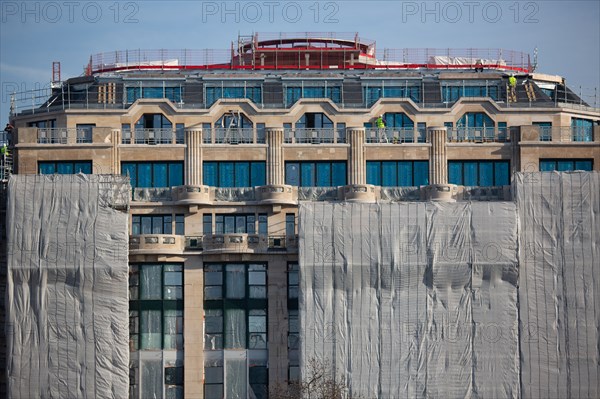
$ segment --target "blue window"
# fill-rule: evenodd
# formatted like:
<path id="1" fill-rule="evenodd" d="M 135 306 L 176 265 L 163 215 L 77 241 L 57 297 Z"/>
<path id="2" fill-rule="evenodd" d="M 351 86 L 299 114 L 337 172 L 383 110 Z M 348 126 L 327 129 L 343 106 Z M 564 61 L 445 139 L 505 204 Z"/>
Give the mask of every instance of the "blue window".
<path id="1" fill-rule="evenodd" d="M 472 139 L 481 132 L 483 132 L 483 137 L 493 139 L 495 133 L 494 130 L 495 123 L 486 113 L 480 112 L 467 112 L 457 122 L 458 139 Z"/>
<path id="2" fill-rule="evenodd" d="M 457 100 L 461 97 L 490 97 L 494 100 L 498 100 L 498 87 L 494 85 L 488 86 L 484 85 L 464 86 L 455 85 L 453 86 L 448 85 L 446 86 L 442 86 L 442 98 L 443 102 L 453 102 Z"/>
<path id="3" fill-rule="evenodd" d="M 121 174 L 129 176 L 132 188 L 170 187 L 183 185 L 183 162 L 121 162 Z"/>
<path id="4" fill-rule="evenodd" d="M 39 174 L 74 174 L 79 173 L 88 174 L 92 174 L 92 161 L 38 161 L 38 168 Z"/>
<path id="5" fill-rule="evenodd" d="M 399 128 L 414 129 L 414 123 L 406 114 L 402 113 L 387 113 L 384 115 L 384 119 L 386 127 Z"/>
<path id="6" fill-rule="evenodd" d="M 126 87 L 127 99 L 127 103 L 131 104 L 132 103 L 141 98 L 157 99 L 161 99 L 163 98 L 168 99 L 173 102 L 181 102 L 181 87 L 162 87 L 164 86 L 144 87 L 142 84 L 142 87 L 138 86 L 134 87 Z"/>
<path id="7" fill-rule="evenodd" d="M 203 162 L 203 184 L 215 187 L 248 187 L 261 186 L 266 184 L 266 162 L 240 162 L 218 161 Z"/>
<path id="8" fill-rule="evenodd" d="M 428 161 L 367 161 L 366 167 L 367 173 L 367 184 L 386 186 L 392 187 L 397 186 L 414 186 L 427 185 L 429 173 L 428 166 Z"/>
<path id="9" fill-rule="evenodd" d="M 132 235 L 149 234 L 173 234 L 173 225 L 172 223 L 173 219 L 172 215 L 132 215 Z M 184 235 L 184 215 L 176 215 L 175 219 L 176 221 L 176 228 L 175 235 Z"/>
<path id="10" fill-rule="evenodd" d="M 572 141 L 584 141 L 586 142 L 593 141 L 593 121 L 591 120 L 579 118 L 572 118 L 571 124 L 572 130 Z"/>
<path id="11" fill-rule="evenodd" d="M 592 171 L 593 169 L 593 159 L 540 159 L 539 163 L 540 171 L 575 171 L 573 170 Z"/>
<path id="12" fill-rule="evenodd" d="M 303 187 L 320 187 L 341 186 L 346 185 L 346 161 L 328 161 L 324 162 L 286 162 L 286 184 Z"/>
<path id="13" fill-rule="evenodd" d="M 262 88 L 254 83 L 251 84 L 243 83 L 240 86 L 230 87 L 217 86 L 219 87 L 211 86 L 205 87 L 206 97 L 206 107 L 210 106 L 219 99 L 224 98 L 247 98 L 256 103 L 262 103 Z"/>
<path id="14" fill-rule="evenodd" d="M 341 103 L 341 87 L 337 86 L 310 86 L 306 87 L 298 86 L 288 86 L 286 89 L 286 105 L 292 105 L 301 98 L 328 98 L 337 103 Z"/>
<path id="15" fill-rule="evenodd" d="M 539 140 L 542 141 L 552 141 L 552 123 L 550 122 L 533 122 L 532 125 L 535 126 L 539 126 Z"/>
<path id="16" fill-rule="evenodd" d="M 216 234 L 234 234 L 239 233 L 252 234 L 256 234 L 256 222 L 258 221 L 258 234 L 263 235 L 268 235 L 267 214 L 259 214 L 257 219 L 256 214 L 240 214 L 236 213 L 234 214 L 215 214 L 215 230 Z"/>
<path id="17" fill-rule="evenodd" d="M 468 186 L 497 186 L 508 185 L 510 181 L 510 161 L 493 161 L 483 160 L 481 161 L 448 161 L 448 167 L 449 183 L 454 184 Z"/>
<path id="18" fill-rule="evenodd" d="M 373 104 L 380 98 L 409 98 L 416 102 L 420 102 L 420 86 L 409 86 L 406 84 L 403 86 L 387 86 L 387 84 L 381 84 L 383 85 L 369 86 L 364 88 L 364 97 L 368 107 Z"/>

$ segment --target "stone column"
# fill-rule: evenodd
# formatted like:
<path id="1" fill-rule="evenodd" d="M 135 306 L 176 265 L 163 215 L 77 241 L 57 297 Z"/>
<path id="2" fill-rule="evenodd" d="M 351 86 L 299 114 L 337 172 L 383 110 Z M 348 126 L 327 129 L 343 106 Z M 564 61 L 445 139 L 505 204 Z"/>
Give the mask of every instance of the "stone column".
<path id="1" fill-rule="evenodd" d="M 351 185 L 357 184 L 362 185 L 366 184 L 366 171 L 365 150 L 364 146 L 365 140 L 365 127 L 349 127 L 346 131 L 346 135 L 350 146 L 349 149 L 349 162 L 348 183 Z"/>
<path id="2" fill-rule="evenodd" d="M 191 185 L 198 186 L 202 185 L 202 141 L 202 129 L 186 129 L 185 134 L 185 141 L 186 145 L 185 154 L 185 185 Z"/>
<path id="3" fill-rule="evenodd" d="M 428 130 L 428 138 L 430 145 L 431 143 L 429 158 L 430 158 L 429 175 L 429 185 L 440 184 L 448 184 L 447 159 L 447 151 L 446 147 L 447 137 L 447 131 L 446 127 L 430 127 Z"/>
<path id="4" fill-rule="evenodd" d="M 283 149 L 282 147 L 284 135 L 284 129 L 281 127 L 266 127 L 267 158 L 266 160 L 267 172 L 266 181 L 267 185 L 284 185 L 284 166 Z"/>

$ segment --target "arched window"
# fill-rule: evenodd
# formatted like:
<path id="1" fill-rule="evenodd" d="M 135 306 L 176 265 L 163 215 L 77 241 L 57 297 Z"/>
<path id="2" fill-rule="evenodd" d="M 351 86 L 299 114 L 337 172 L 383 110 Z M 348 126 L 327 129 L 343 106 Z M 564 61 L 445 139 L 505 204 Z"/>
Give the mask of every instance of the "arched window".
<path id="1" fill-rule="evenodd" d="M 162 114 L 143 114 L 135 124 L 134 139 L 136 144 L 170 144 L 173 140 L 173 126 L 170 120 Z"/>
<path id="2" fill-rule="evenodd" d="M 222 115 L 215 123 L 215 143 L 228 143 L 232 144 L 243 143 L 253 143 L 253 123 L 245 114 L 235 111 L 231 111 Z"/>
<path id="3" fill-rule="evenodd" d="M 495 123 L 486 113 L 480 112 L 466 112 L 457 122 L 457 138 L 459 141 L 468 140 L 480 140 L 493 141 L 495 133 Z"/>

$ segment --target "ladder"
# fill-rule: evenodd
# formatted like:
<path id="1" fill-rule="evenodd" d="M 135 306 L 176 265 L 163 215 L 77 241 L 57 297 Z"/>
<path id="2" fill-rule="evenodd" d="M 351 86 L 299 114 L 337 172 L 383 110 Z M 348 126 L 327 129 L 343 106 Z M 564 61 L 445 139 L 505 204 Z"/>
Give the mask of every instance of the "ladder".
<path id="1" fill-rule="evenodd" d="M 229 125 L 225 127 L 224 138 L 224 142 L 230 144 L 238 144 L 240 140 L 239 133 L 238 129 L 239 129 L 241 124 L 240 119 L 239 110 L 236 115 L 235 111 L 231 111 L 223 116 L 223 124 L 224 126 L 229 116 Z"/>
<path id="2" fill-rule="evenodd" d="M 0 155 L 0 182 L 7 182 L 13 170 L 13 161 L 12 154 L 8 148 L 4 146 L 5 152 Z"/>
<path id="3" fill-rule="evenodd" d="M 528 82 L 525 84 L 525 88 L 527 95 L 527 96 L 530 102 L 536 100 L 536 97 L 532 82 Z"/>

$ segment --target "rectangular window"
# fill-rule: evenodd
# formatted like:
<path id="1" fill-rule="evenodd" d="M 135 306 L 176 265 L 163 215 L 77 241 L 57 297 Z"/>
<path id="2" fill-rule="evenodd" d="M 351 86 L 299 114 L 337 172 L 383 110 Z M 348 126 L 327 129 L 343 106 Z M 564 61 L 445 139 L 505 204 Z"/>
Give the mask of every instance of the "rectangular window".
<path id="1" fill-rule="evenodd" d="M 239 86 L 231 86 L 227 87 L 219 86 L 209 86 L 205 87 L 206 95 L 206 107 L 210 107 L 213 103 L 222 98 L 247 98 L 258 104 L 262 103 L 262 87 L 255 84 L 256 83 L 241 82 Z"/>
<path id="2" fill-rule="evenodd" d="M 468 186 L 501 186 L 510 184 L 510 161 L 501 161 L 481 160 L 479 161 L 448 161 L 448 167 L 449 183 L 454 184 Z"/>
<path id="3" fill-rule="evenodd" d="M 298 304 L 299 282 L 299 268 L 298 263 L 288 263 L 287 295 L 288 309 L 288 381 L 296 381 L 300 379 L 299 358 L 299 312 Z"/>
<path id="4" fill-rule="evenodd" d="M 122 175 L 129 176 L 132 188 L 170 187 L 183 185 L 183 162 L 121 162 L 121 171 Z"/>
<path id="5" fill-rule="evenodd" d="M 203 184 L 215 187 L 248 187 L 261 186 L 266 184 L 266 162 L 237 162 L 217 161 L 203 162 Z"/>
<path id="6" fill-rule="evenodd" d="M 286 106 L 291 106 L 292 105 L 301 98 L 328 98 L 337 103 L 341 102 L 341 86 L 288 86 L 286 89 Z"/>
<path id="7" fill-rule="evenodd" d="M 580 118 L 572 118 L 571 124 L 572 132 L 572 141 L 581 141 L 588 142 L 593 141 L 593 120 Z"/>
<path id="8" fill-rule="evenodd" d="M 332 161 L 330 162 L 286 162 L 286 184 L 302 187 L 322 187 L 341 186 L 346 185 L 346 161 Z"/>
<path id="9" fill-rule="evenodd" d="M 256 216 L 252 214 L 215 214 L 215 234 L 256 234 Z M 258 228 L 258 234 L 267 234 L 267 214 L 259 214 L 258 219 L 259 223 Z"/>
<path id="10" fill-rule="evenodd" d="M 203 217 L 203 234 L 206 235 L 212 234 L 212 214 L 204 214 Z"/>
<path id="11" fill-rule="evenodd" d="M 289 214 L 286 214 L 286 236 L 290 237 L 295 235 L 295 214 L 291 213 L 287 213 Z"/>
<path id="12" fill-rule="evenodd" d="M 410 86 L 406 82 L 404 86 L 392 86 L 386 82 L 383 84 L 379 83 L 378 85 L 364 87 L 364 96 L 367 106 L 371 106 L 380 98 L 409 98 L 416 102 L 420 102 L 421 87 L 417 86 Z"/>
<path id="13" fill-rule="evenodd" d="M 76 142 L 79 143 L 92 143 L 92 135 L 93 129 L 97 126 L 94 124 L 77 124 L 76 127 Z"/>
<path id="14" fill-rule="evenodd" d="M 538 126 L 539 128 L 539 140 L 542 141 L 552 141 L 552 123 L 550 122 L 533 122 L 532 125 L 534 126 Z"/>
<path id="15" fill-rule="evenodd" d="M 127 103 L 130 104 L 141 98 L 159 99 L 166 98 L 173 102 L 181 102 L 181 87 L 165 87 L 165 85 L 145 87 L 143 83 L 139 82 L 137 86 L 131 87 L 126 87 Z"/>
<path id="16" fill-rule="evenodd" d="M 267 264 L 214 264 L 206 263 L 204 270 L 204 279 L 205 283 L 204 296 L 205 322 L 205 350 L 238 349 L 267 349 Z"/>
<path id="17" fill-rule="evenodd" d="M 268 233 L 268 218 L 267 214 L 259 214 L 258 217 L 258 234 L 261 235 L 267 235 Z"/>
<path id="18" fill-rule="evenodd" d="M 132 215 L 132 226 L 131 235 L 150 234 L 173 234 L 173 226 L 172 222 L 173 220 L 172 215 Z M 176 226 L 175 235 L 184 235 L 184 215 L 175 215 Z"/>
<path id="19" fill-rule="evenodd" d="M 593 159 L 540 159 L 539 164 L 540 171 L 573 171 L 577 170 L 588 171 L 593 171 Z"/>
<path id="20" fill-rule="evenodd" d="M 183 349 L 183 266 L 179 264 L 131 264 L 129 273 L 130 347 L 133 350 Z"/>
<path id="21" fill-rule="evenodd" d="M 428 161 L 367 161 L 367 184 L 395 187 L 393 186 L 416 186 L 427 185 L 429 176 L 428 165 Z"/>
<path id="22" fill-rule="evenodd" d="M 88 174 L 92 174 L 92 161 L 38 161 L 38 170 L 39 174 L 75 174 L 79 173 Z"/>
<path id="23" fill-rule="evenodd" d="M 498 99 L 498 85 L 447 85 L 442 87 L 442 98 L 443 102 L 453 102 L 462 97 L 490 97 L 494 100 Z"/>
<path id="24" fill-rule="evenodd" d="M 184 399 L 184 372 L 183 367 L 179 366 L 180 367 L 165 367 L 164 372 L 165 396 L 166 399 Z"/>

